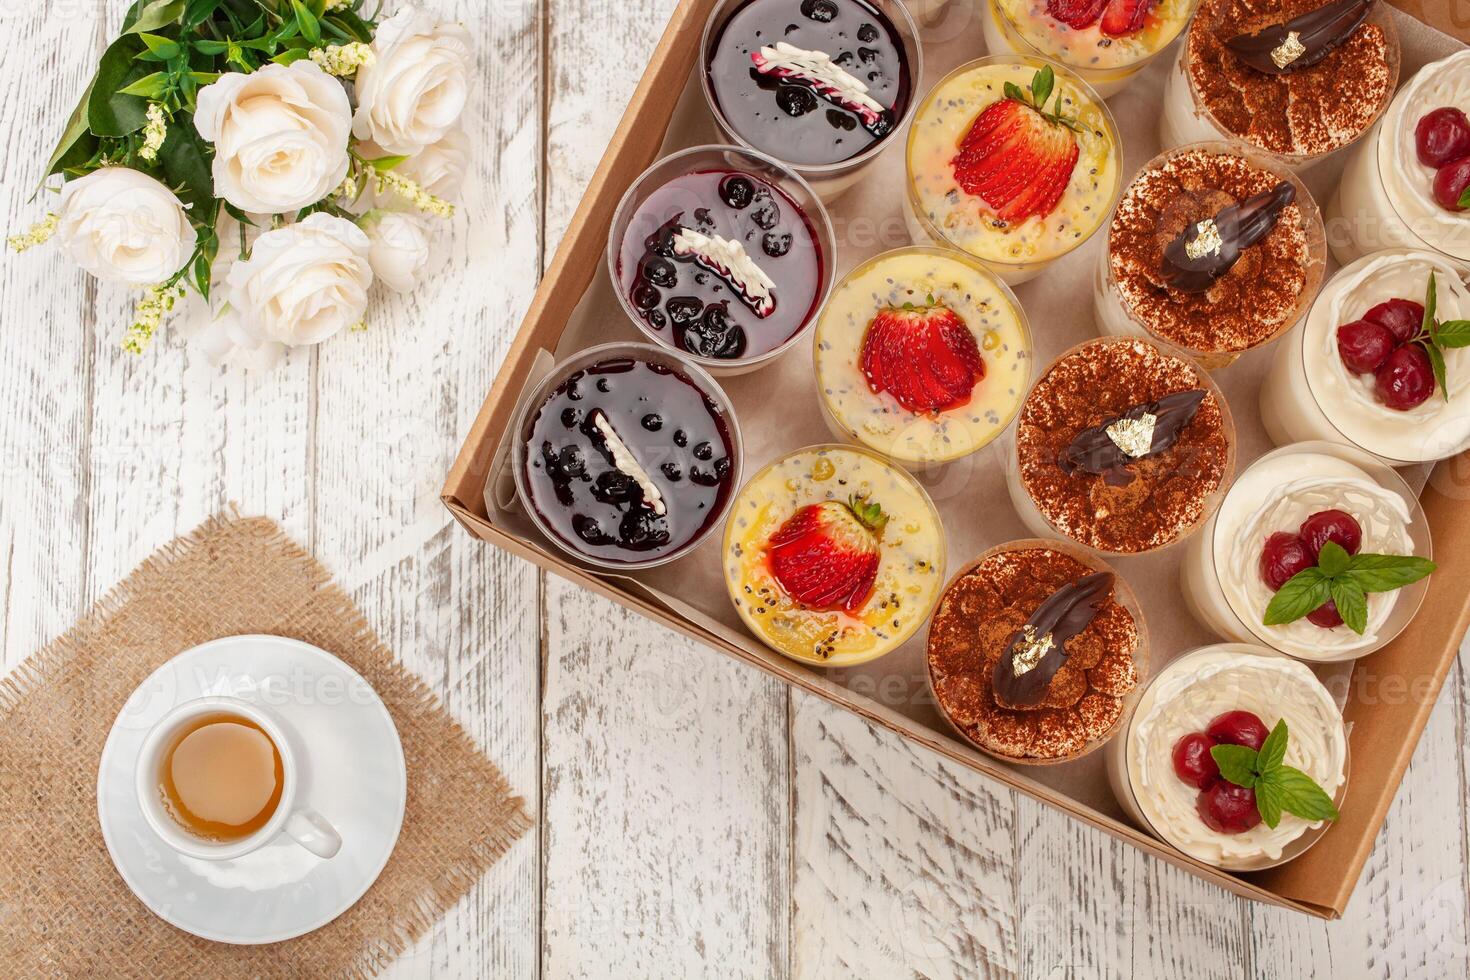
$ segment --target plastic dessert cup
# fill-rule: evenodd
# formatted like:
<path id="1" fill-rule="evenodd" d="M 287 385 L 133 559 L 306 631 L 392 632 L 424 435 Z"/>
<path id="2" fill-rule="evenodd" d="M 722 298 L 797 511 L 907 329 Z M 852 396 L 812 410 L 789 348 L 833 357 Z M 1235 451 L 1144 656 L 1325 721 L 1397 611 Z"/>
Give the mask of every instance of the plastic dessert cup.
<path id="1" fill-rule="evenodd" d="M 1470 264 L 1470 213 L 1447 211 L 1436 202 L 1432 191 L 1436 170 L 1419 162 L 1416 146 L 1417 122 L 1428 113 L 1445 106 L 1470 111 L 1470 51 L 1462 51 L 1424 67 L 1398 92 L 1387 112 L 1369 135 L 1351 153 L 1337 191 L 1327 206 L 1333 253 L 1344 265 L 1375 251 L 1397 248 L 1433 250 L 1463 265 Z"/>
<path id="2" fill-rule="evenodd" d="M 1077 29 L 1053 17 L 1048 0 L 983 0 L 985 9 L 981 14 L 987 50 L 995 54 L 1007 53 L 1043 57 L 1067 66 L 1104 98 L 1109 98 L 1124 88 L 1176 39 L 1194 13 L 1198 0 L 1161 0 L 1135 32 L 1116 36 L 1103 32 L 1104 10 L 1100 9 L 1091 23 Z"/>
<path id="3" fill-rule="evenodd" d="M 797 171 L 824 199 L 831 200 L 856 183 L 865 167 L 889 145 L 912 116 L 917 94 L 913 89 L 923 74 L 922 51 L 914 18 L 901 0 L 721 0 L 710 13 L 701 38 L 701 85 L 714 120 L 731 141 L 769 155 Z"/>
<path id="4" fill-rule="evenodd" d="M 729 509 L 742 473 L 742 439 L 732 402 L 708 373 L 664 349 L 642 343 L 614 343 L 589 348 L 561 362 L 530 392 L 516 414 L 512 467 L 520 501 L 540 531 L 563 551 L 592 568 L 628 572 L 667 564 L 694 549 L 716 528 Z"/>
<path id="5" fill-rule="evenodd" d="M 1362 530 L 1362 553 L 1431 556 L 1430 533 L 1415 493 L 1395 470 L 1370 455 L 1338 443 L 1308 442 L 1281 447 L 1255 461 L 1238 476 L 1216 513 L 1186 545 L 1181 577 L 1185 601 L 1199 623 L 1224 638 L 1244 643 L 1261 643 L 1281 653 L 1312 662 L 1345 661 L 1368 655 L 1392 641 L 1417 613 L 1429 586 L 1426 578 L 1394 591 L 1368 594 L 1368 628 L 1361 637 L 1343 624 L 1326 630 L 1304 619 L 1278 626 L 1263 626 L 1263 615 L 1274 593 L 1261 573 L 1262 551 L 1268 537 L 1279 532 L 1296 533 L 1303 520 L 1323 511 L 1338 510 L 1351 514 Z"/>
<path id="6" fill-rule="evenodd" d="M 1388 107 L 1399 78 L 1401 49 L 1391 13 L 1382 1 L 1374 3 L 1366 19 L 1347 40 L 1318 63 L 1284 74 L 1269 74 L 1253 68 L 1224 43 L 1233 37 L 1259 29 L 1263 21 L 1282 23 L 1322 5 L 1325 0 L 1274 0 L 1278 14 L 1270 19 L 1258 5 L 1250 20 L 1235 20 L 1240 9 L 1226 0 L 1202 0 L 1166 82 L 1159 137 L 1164 148 L 1211 140 L 1238 140 L 1292 168 L 1303 169 L 1362 138 Z"/>
<path id="7" fill-rule="evenodd" d="M 1072 541 L 1100 555 L 1121 555 L 1153 552 L 1186 539 L 1216 511 L 1235 470 L 1236 436 L 1229 408 L 1210 376 L 1182 352 L 1156 341 L 1133 338 L 1102 338 L 1075 345 L 1046 368 L 1028 393 L 1017 421 L 1012 450 L 1007 456 L 1007 486 L 1018 515 L 1036 536 Z"/>
<path id="8" fill-rule="evenodd" d="M 1237 643 L 1223 643 L 1199 648 L 1175 658 L 1146 684 L 1123 732 L 1104 748 L 1110 785 L 1122 809 L 1142 828 L 1190 857 L 1229 871 L 1255 871 L 1278 866 L 1303 854 L 1331 828 L 1331 821 L 1309 821 L 1285 812 L 1275 830 L 1262 823 L 1240 834 L 1219 833 L 1205 825 L 1196 810 L 1197 789 L 1179 778 L 1170 762 L 1173 747 L 1183 735 L 1204 730 L 1213 719 L 1226 711 L 1243 710 L 1256 714 L 1269 730 L 1281 719 L 1287 720 L 1289 738 L 1284 763 L 1307 773 L 1330 795 L 1340 812 L 1344 804 L 1348 778 L 1348 742 L 1342 719 L 1331 694 L 1305 665 L 1259 646 Z"/>
<path id="9" fill-rule="evenodd" d="M 976 260 L 955 251 L 926 247 L 908 247 L 885 252 L 855 267 L 833 290 L 814 333 L 814 361 L 819 397 L 829 427 L 838 439 L 864 445 L 913 470 L 945 463 L 981 449 L 1003 432 L 1013 420 L 1030 381 L 1033 359 L 1030 331 L 1024 311 L 1009 288 Z"/>
<path id="10" fill-rule="evenodd" d="M 1078 759 L 1100 747 L 1121 728 L 1148 668 L 1148 638 L 1143 616 L 1131 588 L 1109 566 L 1073 544 L 1026 538 L 994 547 L 959 571 L 948 583 L 928 630 L 928 677 L 938 710 L 961 737 L 990 755 L 1018 764 L 1054 764 Z M 1000 659 L 1008 655 L 1026 657 L 1027 626 L 1043 644 L 1048 636 L 1068 655 L 1045 686 L 1045 698 L 1027 708 L 1001 702 L 994 680 Z M 1053 632 L 1035 633 L 1043 602 L 1099 572 L 1113 577 L 1100 597 L 1089 602 L 1096 612 L 1085 628 L 1059 645 Z M 1037 663 L 1028 669 L 1048 669 Z"/>
<path id="11" fill-rule="evenodd" d="M 627 189 L 612 219 L 606 253 L 609 275 L 624 311 L 651 341 L 674 350 L 716 376 L 743 374 L 771 363 L 795 345 L 814 322 L 831 287 L 837 250 L 831 221 L 819 198 L 798 175 L 762 154 L 730 146 L 699 146 L 676 152 L 656 162 Z"/>
<path id="12" fill-rule="evenodd" d="M 1127 188 L 1110 224 L 1107 249 L 1099 251 L 1094 311 L 1099 331 L 1105 335 L 1153 337 L 1182 349 L 1209 370 L 1229 366 L 1241 353 L 1276 341 L 1305 315 L 1325 276 L 1327 250 L 1322 215 L 1306 187 L 1292 171 L 1236 144 L 1210 142 L 1169 149 L 1146 165 Z M 1195 292 L 1174 288 L 1166 274 L 1163 242 L 1192 233 L 1227 207 L 1246 207 L 1284 182 L 1292 188 L 1292 197 L 1264 238 L 1240 252 L 1240 258 L 1212 284 Z"/>
<path id="13" fill-rule="evenodd" d="M 1121 141 L 1111 113 L 1095 91 L 1070 70 L 1039 58 L 1027 56 L 991 56 L 964 64 L 947 75 L 926 95 L 909 130 L 906 161 L 905 218 L 913 242 L 952 248 L 970 255 L 1010 285 L 1024 282 L 1086 242 L 1106 221 L 1120 192 Z M 1065 113 L 1076 120 L 1081 132 L 1063 129 L 1076 144 L 1078 154 L 1058 200 L 1046 214 L 1027 213 L 1024 219 L 1008 221 L 980 195 L 964 190 L 958 168 L 966 136 L 985 111 L 1004 99 L 1007 82 L 1028 91 L 1038 71 L 1051 66 L 1055 81 L 1047 103 L 1050 108 L 1059 97 Z"/>
<path id="14" fill-rule="evenodd" d="M 725 578 L 731 599 L 748 629 L 771 648 L 796 660 L 823 667 L 845 667 L 868 662 L 891 652 L 917 633 L 934 606 L 944 579 L 945 537 L 938 514 L 924 489 L 909 474 L 870 451 L 849 446 L 817 445 L 794 451 L 763 467 L 740 491 L 726 523 L 722 553 Z M 863 573 L 875 559 L 875 576 L 865 582 Z M 804 602 L 809 595 L 822 595 L 822 602 Z"/>
<path id="15" fill-rule="evenodd" d="M 1397 298 L 1422 304 L 1432 272 L 1437 283 L 1439 320 L 1470 319 L 1470 293 L 1452 261 L 1435 253 L 1397 249 L 1368 255 L 1341 269 L 1322 289 L 1302 326 L 1282 345 L 1261 388 L 1260 413 L 1268 434 L 1276 445 L 1312 440 L 1324 440 L 1356 447 L 1392 465 L 1400 466 L 1445 459 L 1470 447 L 1470 348 L 1444 350 L 1449 399 L 1437 385 L 1421 404 L 1403 411 L 1386 406 L 1376 393 L 1374 375 L 1352 373 L 1342 359 L 1337 340 L 1338 328 L 1362 318 L 1377 305 Z"/>

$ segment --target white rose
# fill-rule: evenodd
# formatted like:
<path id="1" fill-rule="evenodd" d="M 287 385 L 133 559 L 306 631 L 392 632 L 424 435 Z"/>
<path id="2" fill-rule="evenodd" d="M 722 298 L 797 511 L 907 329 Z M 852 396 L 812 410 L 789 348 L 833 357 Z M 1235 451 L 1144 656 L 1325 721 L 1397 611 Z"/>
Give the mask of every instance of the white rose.
<path id="1" fill-rule="evenodd" d="M 457 200 L 462 187 L 469 161 L 469 140 L 463 129 L 457 127 L 447 132 L 441 139 L 424 147 L 395 168 L 396 172 L 413 180 L 427 192 L 447 200 Z"/>
<path id="2" fill-rule="evenodd" d="M 379 24 L 372 45 L 374 60 L 358 70 L 354 83 L 358 106 L 353 119 L 353 133 L 361 140 L 372 140 L 390 155 L 411 154 L 444 138 L 457 124 L 466 102 L 471 55 L 469 33 L 459 24 L 436 24 L 429 13 L 408 7 Z"/>
<path id="3" fill-rule="evenodd" d="M 143 173 L 123 167 L 106 167 L 63 185 L 54 240 L 62 246 L 83 269 L 102 280 L 147 286 L 165 281 L 178 272 L 189 259 L 196 245 L 196 234 L 178 197 L 159 181 Z"/>
<path id="4" fill-rule="evenodd" d="M 400 293 L 412 291 L 429 271 L 434 255 L 431 232 L 425 219 L 417 214 L 397 211 L 376 211 L 369 214 L 362 225 L 371 243 L 369 259 L 375 278 L 392 290 Z"/>
<path id="5" fill-rule="evenodd" d="M 198 92 L 195 125 L 201 137 L 215 144 L 213 174 L 215 194 L 244 211 L 276 214 L 292 211 L 321 200 L 343 181 L 349 167 L 348 140 L 351 128 L 351 107 L 343 84 L 306 59 L 288 65 L 269 64 L 252 73 L 229 72 Z"/>
<path id="6" fill-rule="evenodd" d="M 229 305 L 239 316 L 237 345 L 250 347 L 250 341 L 291 347 L 316 344 L 361 321 L 367 305 L 367 292 L 374 276 L 368 257 L 371 242 L 363 231 L 347 219 L 318 212 L 300 222 L 263 233 L 256 240 L 248 258 L 236 261 L 225 276 Z"/>

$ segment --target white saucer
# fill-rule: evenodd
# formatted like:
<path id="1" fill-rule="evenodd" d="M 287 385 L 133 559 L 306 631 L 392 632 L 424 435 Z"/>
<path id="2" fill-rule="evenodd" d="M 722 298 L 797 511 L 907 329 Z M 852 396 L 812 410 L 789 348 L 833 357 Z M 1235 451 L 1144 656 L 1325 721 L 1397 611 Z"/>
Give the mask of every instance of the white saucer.
<path id="1" fill-rule="evenodd" d="M 382 701 L 361 676 L 335 657 L 309 644 L 273 636 L 256 635 L 222 638 L 187 650 L 158 669 L 129 697 L 106 740 L 98 771 L 98 814 L 107 848 L 124 881 L 147 907 L 170 924 L 205 939 L 236 944 L 272 943 L 320 928 L 353 905 L 376 879 L 392 852 L 401 827 L 406 799 L 406 770 L 397 731 Z M 207 695 L 231 695 L 268 706 L 295 728 L 306 751 L 303 801 L 332 823 L 344 840 L 340 853 L 326 861 L 283 836 L 235 861 L 208 861 L 185 857 L 165 845 L 144 820 L 136 795 L 134 765 L 147 730 L 176 704 Z"/>

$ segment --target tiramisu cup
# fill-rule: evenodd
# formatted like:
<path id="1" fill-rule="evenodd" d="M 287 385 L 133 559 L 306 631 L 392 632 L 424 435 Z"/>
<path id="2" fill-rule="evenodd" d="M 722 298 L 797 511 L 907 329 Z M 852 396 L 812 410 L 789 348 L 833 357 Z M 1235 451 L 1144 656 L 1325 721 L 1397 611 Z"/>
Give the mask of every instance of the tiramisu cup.
<path id="1" fill-rule="evenodd" d="M 924 247 L 909 247 L 886 252 L 859 265 L 838 284 L 822 312 L 814 337 L 814 361 L 820 400 L 830 427 L 838 438 L 863 444 L 908 467 L 936 465 L 970 454 L 990 443 L 1013 420 L 1030 380 L 1032 364 L 1031 336 L 1024 311 L 1008 287 L 973 259 L 955 251 Z"/>
<path id="2" fill-rule="evenodd" d="M 1353 445 L 1395 466 L 1446 459 L 1470 447 L 1470 351 L 1462 324 L 1470 317 L 1470 294 L 1455 263 L 1435 253 L 1397 249 L 1367 255 L 1340 270 L 1322 289 L 1302 327 L 1282 345 L 1261 389 L 1261 418 L 1276 445 L 1317 439 Z M 1426 317 L 1431 278 L 1435 285 L 1432 315 Z M 1436 361 L 1442 361 L 1444 376 L 1438 378 Z"/>
<path id="3" fill-rule="evenodd" d="M 1470 51 L 1462 51 L 1424 67 L 1399 91 L 1377 128 L 1351 153 L 1339 187 L 1328 207 L 1334 255 L 1345 264 L 1369 253 L 1391 248 L 1415 248 L 1435 251 L 1466 264 L 1470 259 L 1470 158 Z"/>
<path id="4" fill-rule="evenodd" d="M 1358 566 L 1380 569 L 1392 558 L 1430 558 L 1430 532 L 1414 493 L 1395 470 L 1371 456 L 1338 443 L 1312 442 L 1284 446 L 1258 459 L 1235 480 L 1214 517 L 1187 544 L 1181 579 L 1185 601 L 1201 624 L 1228 640 L 1264 644 L 1280 652 L 1308 661 L 1341 661 L 1366 656 L 1393 640 L 1415 615 L 1427 589 L 1427 578 L 1403 586 L 1390 581 L 1374 583 L 1379 589 L 1362 593 L 1361 622 L 1347 624 L 1335 600 L 1329 597 L 1308 611 L 1304 603 L 1289 622 L 1273 622 L 1271 605 L 1285 585 L 1302 572 L 1321 568 L 1324 543 L 1334 540 Z M 1418 562 L 1403 561 L 1394 574 L 1403 578 Z"/>
<path id="5" fill-rule="evenodd" d="M 1048 366 L 1025 399 L 1017 424 L 1007 475 L 1011 498 L 1024 523 L 1037 535 L 1066 539 L 1103 554 L 1137 554 L 1156 550 L 1185 539 L 1214 512 L 1234 470 L 1236 440 L 1232 419 L 1220 391 L 1206 373 L 1182 352 L 1145 339 L 1107 338 L 1080 343 Z"/>
<path id="6" fill-rule="evenodd" d="M 1349 745 L 1343 721 L 1330 692 L 1305 665 L 1255 645 L 1226 643 L 1198 648 L 1173 660 L 1147 683 L 1124 729 L 1105 749 L 1109 781 L 1121 806 L 1137 824 L 1190 857 L 1229 871 L 1254 871 L 1277 866 L 1302 854 L 1329 829 L 1345 799 Z"/>
<path id="7" fill-rule="evenodd" d="M 1392 98 L 1400 70 L 1400 46 L 1390 13 L 1381 0 L 1201 0 L 1174 69 L 1167 75 L 1160 138 L 1166 148 L 1199 141 L 1238 139 L 1290 166 L 1303 167 L 1353 143 L 1380 117 Z"/>
<path id="8" fill-rule="evenodd" d="M 1069 67 L 1106 99 L 1120 91 L 1179 35 L 1192 16 L 1198 0 L 982 0 L 986 9 L 981 15 L 988 52 L 1041 56 Z"/>
<path id="9" fill-rule="evenodd" d="M 1072 545 L 1032 539 L 1012 542 L 987 551 L 949 581 L 927 633 L 929 679 L 939 711 L 961 736 L 983 751 L 1011 762 L 1030 764 L 1058 763 L 1076 759 L 1099 747 L 1118 730 L 1147 667 L 1147 639 L 1142 614 L 1128 585 L 1105 564 Z"/>
<path id="10" fill-rule="evenodd" d="M 1155 337 L 1181 348 L 1210 369 L 1226 366 L 1242 353 L 1277 339 L 1304 315 L 1322 281 L 1327 259 L 1322 217 L 1306 188 L 1289 170 L 1226 143 L 1204 143 L 1169 150 L 1146 165 L 1125 192 L 1110 225 L 1107 249 L 1100 252 L 1094 317 L 1104 335 Z"/>
<path id="11" fill-rule="evenodd" d="M 1081 245 L 1105 222 L 1119 193 L 1121 145 L 1113 117 L 1099 96 L 1071 71 L 1033 56 L 990 56 L 958 67 L 938 83 L 925 98 L 908 133 L 905 215 L 913 241 L 955 248 L 974 257 L 1009 284 L 1021 283 Z"/>
<path id="12" fill-rule="evenodd" d="M 921 486 L 909 474 L 870 451 L 849 446 L 821 445 L 798 450 L 769 463 L 741 489 L 726 524 L 723 549 L 724 574 L 731 598 L 743 622 L 762 642 L 791 658 L 824 667 L 843 667 L 868 662 L 897 648 L 918 631 L 936 602 L 943 581 L 946 541 L 937 511 Z"/>

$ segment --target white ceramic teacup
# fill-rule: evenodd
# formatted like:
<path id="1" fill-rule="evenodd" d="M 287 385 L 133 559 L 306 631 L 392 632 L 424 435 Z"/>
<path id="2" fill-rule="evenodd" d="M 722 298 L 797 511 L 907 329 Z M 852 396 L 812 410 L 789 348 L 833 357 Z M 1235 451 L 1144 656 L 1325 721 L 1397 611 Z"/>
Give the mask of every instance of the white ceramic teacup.
<path id="1" fill-rule="evenodd" d="M 140 808 L 152 830 L 170 847 L 184 855 L 206 860 L 228 860 L 238 858 L 261 847 L 283 834 L 321 858 L 332 858 L 339 850 L 343 841 L 334 827 L 316 811 L 298 802 L 302 784 L 302 753 L 293 734 L 276 715 L 257 705 L 234 697 L 217 696 L 194 699 L 172 709 L 148 731 L 139 754 L 136 767 L 136 788 Z M 259 726 L 275 744 L 281 759 L 283 779 L 280 800 L 268 821 L 255 832 L 236 840 L 215 843 L 189 833 L 168 814 L 158 792 L 160 768 L 177 732 L 190 721 L 204 715 L 224 713 L 240 716 Z"/>

